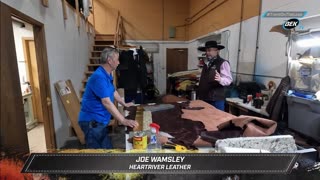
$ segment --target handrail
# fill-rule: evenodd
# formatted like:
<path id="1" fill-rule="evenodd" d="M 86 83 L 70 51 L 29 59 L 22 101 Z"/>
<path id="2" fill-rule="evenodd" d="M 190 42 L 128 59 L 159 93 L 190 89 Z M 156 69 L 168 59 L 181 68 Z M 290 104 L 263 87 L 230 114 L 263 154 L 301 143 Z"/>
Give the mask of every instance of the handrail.
<path id="1" fill-rule="evenodd" d="M 119 10 L 118 12 L 116 24 L 116 28 L 114 36 L 114 45 L 117 47 L 119 47 L 121 44 L 123 40 L 123 24 L 122 15 L 121 17 Z"/>
<path id="2" fill-rule="evenodd" d="M 118 46 L 117 47 L 121 46 L 124 39 L 123 33 L 124 33 L 123 21 L 123 17 L 120 15 L 120 11 L 118 9 L 117 11 L 117 16 L 116 27 L 114 35 L 114 46 Z M 95 0 L 101 3 L 104 7 L 104 9 L 108 8 L 109 9 L 116 10 L 116 9 L 111 7 L 107 7 L 103 0 Z M 95 20 L 94 21 L 95 23 Z"/>
<path id="3" fill-rule="evenodd" d="M 117 14 L 116 27 L 114 35 L 114 45 L 117 46 L 118 40 L 118 32 L 119 28 L 118 30 L 119 26 L 119 21 L 120 13 L 119 10 Z"/>

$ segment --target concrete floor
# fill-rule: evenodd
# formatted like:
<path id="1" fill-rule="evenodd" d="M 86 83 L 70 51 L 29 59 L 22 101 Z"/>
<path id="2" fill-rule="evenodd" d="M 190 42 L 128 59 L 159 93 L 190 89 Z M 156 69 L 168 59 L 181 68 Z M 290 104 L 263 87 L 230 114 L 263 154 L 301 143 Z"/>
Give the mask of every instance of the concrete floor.
<path id="1" fill-rule="evenodd" d="M 44 127 L 42 123 L 39 123 L 37 126 L 28 131 L 27 136 L 28 134 L 28 141 L 29 145 L 30 153 L 42 153 L 47 152 L 46 144 L 45 139 Z"/>

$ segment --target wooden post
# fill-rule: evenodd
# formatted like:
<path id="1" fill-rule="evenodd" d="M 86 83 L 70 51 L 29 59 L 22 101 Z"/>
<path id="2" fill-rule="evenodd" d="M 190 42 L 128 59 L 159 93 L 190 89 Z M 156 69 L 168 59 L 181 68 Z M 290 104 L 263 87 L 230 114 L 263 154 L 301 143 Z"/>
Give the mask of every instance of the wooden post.
<path id="1" fill-rule="evenodd" d="M 48 4 L 48 0 L 40 0 L 42 1 L 42 5 L 46 7 L 48 7 L 49 3 Z"/>
<path id="2" fill-rule="evenodd" d="M 80 27 L 80 18 L 79 5 L 79 1 L 77 0 L 75 0 L 76 4 L 76 8 L 77 20 L 76 21 L 77 27 Z"/>
<path id="3" fill-rule="evenodd" d="M 67 19 L 67 15 L 66 6 L 66 0 L 61 0 L 62 2 L 63 15 L 64 19 Z"/>
<path id="4" fill-rule="evenodd" d="M 88 21 L 88 17 L 86 20 L 86 32 L 88 33 L 90 30 L 89 22 Z"/>
<path id="5" fill-rule="evenodd" d="M 94 0 L 90 1 L 92 2 L 92 7 L 93 21 L 93 27 L 95 30 L 95 15 L 94 4 Z"/>

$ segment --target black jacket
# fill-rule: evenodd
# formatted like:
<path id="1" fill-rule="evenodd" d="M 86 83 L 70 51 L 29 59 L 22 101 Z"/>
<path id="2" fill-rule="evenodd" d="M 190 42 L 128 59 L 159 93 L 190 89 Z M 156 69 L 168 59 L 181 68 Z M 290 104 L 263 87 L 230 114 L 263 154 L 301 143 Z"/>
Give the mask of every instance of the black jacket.
<path id="1" fill-rule="evenodd" d="M 219 82 L 214 80 L 215 74 L 216 69 L 219 74 L 221 66 L 225 60 L 219 56 L 216 56 L 218 57 L 208 64 L 209 65 L 204 64 L 201 75 L 197 95 L 198 93 L 198 98 L 201 100 L 209 101 L 224 100 L 225 97 L 224 88 Z"/>

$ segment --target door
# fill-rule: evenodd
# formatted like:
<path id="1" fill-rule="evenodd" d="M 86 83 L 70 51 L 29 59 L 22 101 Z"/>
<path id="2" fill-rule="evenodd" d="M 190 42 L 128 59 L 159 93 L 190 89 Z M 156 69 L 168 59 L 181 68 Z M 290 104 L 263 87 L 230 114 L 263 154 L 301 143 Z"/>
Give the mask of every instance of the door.
<path id="1" fill-rule="evenodd" d="M 33 38 L 23 38 L 23 42 L 24 54 L 26 61 L 26 62 L 28 69 L 28 74 L 32 91 L 33 96 L 32 97 L 32 102 L 34 114 L 34 118 L 39 122 L 43 122 L 42 106 L 41 102 L 40 91 L 39 76 L 37 62 L 36 56 L 35 45 Z"/>
<path id="2" fill-rule="evenodd" d="M 1 110 L 0 127 L 0 148 L 3 153 L 3 151 L 7 154 L 24 154 L 29 152 L 26 126 L 20 84 L 18 69 L 17 60 L 15 49 L 13 30 L 11 16 L 11 12 L 10 8 L 6 5 L 0 2 L 0 19 L 1 17 L 0 34 L 1 51 L 0 56 L 1 56 L 0 65 L 0 106 Z"/>
<path id="3" fill-rule="evenodd" d="M 55 141 L 55 133 L 54 129 L 50 87 L 48 64 L 45 38 L 44 25 L 30 17 L 16 10 L 1 2 L 0 3 L 0 16 L 1 20 L 0 29 L 0 52 L 0 105 L 1 115 L 0 122 L 0 150 L 5 152 L 8 154 L 24 154 L 29 152 L 27 133 L 25 120 L 19 76 L 15 46 L 12 22 L 12 16 L 23 20 L 33 25 L 34 33 L 34 44 L 38 71 L 41 105 L 44 124 L 46 144 L 48 149 L 55 149 L 56 146 Z"/>
<path id="4" fill-rule="evenodd" d="M 173 73 L 181 71 L 186 71 L 188 68 L 188 49 L 186 48 L 167 48 L 166 57 L 166 65 L 167 75 Z M 167 77 L 167 93 L 171 92 L 171 91 L 173 87 L 170 83 Z"/>
<path id="5" fill-rule="evenodd" d="M 180 71 L 184 71 L 187 70 L 188 60 L 188 49 L 186 48 L 177 48 L 171 49 L 167 48 L 167 57 L 166 64 L 167 74 L 169 74 Z"/>

